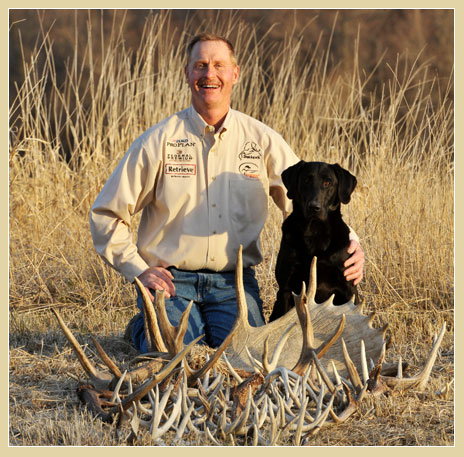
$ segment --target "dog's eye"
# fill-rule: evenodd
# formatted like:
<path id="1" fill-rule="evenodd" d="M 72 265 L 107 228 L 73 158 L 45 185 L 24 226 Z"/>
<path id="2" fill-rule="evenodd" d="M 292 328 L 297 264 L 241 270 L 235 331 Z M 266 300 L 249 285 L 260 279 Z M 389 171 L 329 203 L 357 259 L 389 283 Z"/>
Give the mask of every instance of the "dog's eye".
<path id="1" fill-rule="evenodd" d="M 323 187 L 326 188 L 330 186 L 331 185 L 331 181 L 327 180 L 323 182 Z"/>

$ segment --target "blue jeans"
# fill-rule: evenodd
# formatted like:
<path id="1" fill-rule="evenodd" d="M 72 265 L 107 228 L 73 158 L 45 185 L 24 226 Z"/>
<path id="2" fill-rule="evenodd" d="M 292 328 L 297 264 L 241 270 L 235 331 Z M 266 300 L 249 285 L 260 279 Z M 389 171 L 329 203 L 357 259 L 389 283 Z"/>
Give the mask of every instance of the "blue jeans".
<path id="1" fill-rule="evenodd" d="M 237 315 L 237 307 L 235 287 L 235 272 L 187 271 L 170 267 L 169 269 L 174 277 L 173 282 L 176 289 L 176 295 L 165 300 L 167 314 L 172 325 L 177 326 L 183 313 L 192 299 L 194 303 L 190 312 L 187 331 L 184 338 L 184 344 L 187 344 L 199 336 L 205 334 L 201 342 L 212 347 L 218 347 L 231 331 Z M 259 289 L 254 270 L 246 267 L 243 274 L 243 279 L 248 310 L 248 318 L 250 325 L 257 327 L 265 324 L 262 312 L 262 301 L 259 295 Z M 141 312 L 133 324 L 132 331 L 132 341 L 136 348 L 143 353 L 148 352 L 144 329 L 143 302 L 140 292 L 138 292 L 137 305 Z M 155 296 L 154 290 L 151 295 Z"/>

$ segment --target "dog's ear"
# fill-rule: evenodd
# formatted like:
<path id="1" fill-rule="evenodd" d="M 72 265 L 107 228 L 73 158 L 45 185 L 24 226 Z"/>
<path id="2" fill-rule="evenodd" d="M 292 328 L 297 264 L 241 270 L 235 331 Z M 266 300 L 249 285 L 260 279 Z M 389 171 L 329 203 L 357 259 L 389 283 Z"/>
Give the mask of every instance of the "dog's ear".
<path id="1" fill-rule="evenodd" d="M 283 183 L 287 189 L 287 196 L 290 200 L 294 198 L 298 183 L 297 175 L 302 167 L 306 162 L 301 161 L 288 168 L 282 172 L 282 179 Z"/>
<path id="2" fill-rule="evenodd" d="M 347 170 L 343 168 L 338 164 L 333 164 L 332 167 L 336 174 L 338 182 L 338 194 L 340 201 L 344 204 L 349 203 L 352 193 L 355 188 L 357 181 L 356 177 Z"/>

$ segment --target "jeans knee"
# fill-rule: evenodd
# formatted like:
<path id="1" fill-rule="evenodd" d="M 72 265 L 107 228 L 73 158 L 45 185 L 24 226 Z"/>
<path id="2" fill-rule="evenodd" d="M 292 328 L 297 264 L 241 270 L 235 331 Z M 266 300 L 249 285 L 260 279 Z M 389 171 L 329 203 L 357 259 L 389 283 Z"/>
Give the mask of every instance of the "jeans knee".
<path id="1" fill-rule="evenodd" d="M 248 304 L 248 320 L 251 326 L 258 327 L 264 325 L 265 325 L 264 317 L 262 309 L 262 302 L 260 299 L 260 302 L 253 301 L 253 302 Z"/>

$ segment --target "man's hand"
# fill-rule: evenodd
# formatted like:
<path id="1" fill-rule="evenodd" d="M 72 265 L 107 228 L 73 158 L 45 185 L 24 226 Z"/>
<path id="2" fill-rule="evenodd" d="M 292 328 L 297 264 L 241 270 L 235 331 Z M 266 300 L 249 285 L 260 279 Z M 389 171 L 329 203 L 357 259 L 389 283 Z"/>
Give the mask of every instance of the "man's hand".
<path id="1" fill-rule="evenodd" d="M 356 285 L 362 280 L 363 276 L 364 253 L 359 243 L 355 240 L 351 240 L 350 244 L 347 251 L 351 256 L 346 260 L 344 264 L 345 268 L 344 275 L 347 281 L 353 280 L 353 284 Z"/>
<path id="2" fill-rule="evenodd" d="M 138 278 L 145 287 L 149 295 L 151 300 L 154 301 L 154 298 L 149 289 L 158 290 L 164 290 L 166 298 L 170 298 L 171 296 L 175 296 L 175 287 L 172 281 L 174 278 L 170 271 L 162 267 L 149 267 L 145 272 L 138 276 Z"/>

